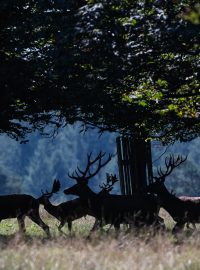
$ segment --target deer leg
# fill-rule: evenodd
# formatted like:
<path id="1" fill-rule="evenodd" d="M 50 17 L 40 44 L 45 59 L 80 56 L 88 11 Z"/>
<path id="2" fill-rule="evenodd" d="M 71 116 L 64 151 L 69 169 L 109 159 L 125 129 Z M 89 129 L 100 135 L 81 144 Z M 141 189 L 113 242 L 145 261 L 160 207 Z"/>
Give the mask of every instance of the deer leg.
<path id="1" fill-rule="evenodd" d="M 106 232 L 107 234 L 109 232 L 113 225 L 112 222 Z"/>
<path id="2" fill-rule="evenodd" d="M 62 232 L 62 229 L 66 222 L 65 220 L 61 220 L 60 225 L 59 223 L 58 229 L 60 233 L 60 234 L 67 235 L 63 230 Z"/>
<path id="3" fill-rule="evenodd" d="M 37 209 L 38 210 L 34 209 L 36 210 L 31 211 L 28 216 L 29 218 L 44 230 L 48 236 L 50 236 L 49 227 L 49 226 L 44 223 L 41 218 L 39 214 L 39 210 Z"/>
<path id="4" fill-rule="evenodd" d="M 156 214 L 155 219 L 153 223 L 153 229 L 160 230 L 165 230 L 166 228 L 164 221 L 164 219 L 157 215 Z"/>
<path id="5" fill-rule="evenodd" d="M 187 222 L 186 225 L 187 229 L 190 229 L 190 222 Z M 193 223 L 192 224 L 193 226 Z"/>
<path id="6" fill-rule="evenodd" d="M 120 229 L 120 223 L 119 222 L 115 222 L 114 225 L 115 230 L 117 233 Z M 110 227 L 109 230 L 112 226 L 112 223 Z"/>
<path id="7" fill-rule="evenodd" d="M 100 228 L 101 224 L 100 226 L 100 221 L 96 219 L 95 218 L 95 222 L 90 232 L 96 231 L 96 230 Z"/>
<path id="8" fill-rule="evenodd" d="M 192 222 L 191 225 L 192 223 L 193 230 L 196 230 L 196 226 L 195 223 Z M 189 227 L 190 223 L 188 221 L 186 225 L 188 229 L 190 229 L 190 225 Z"/>
<path id="9" fill-rule="evenodd" d="M 89 233 L 88 238 L 89 239 L 92 234 L 96 232 L 97 229 L 102 229 L 103 227 L 103 222 L 101 218 L 100 220 L 96 218 L 93 226 Z"/>
<path id="10" fill-rule="evenodd" d="M 187 229 L 191 229 L 190 224 L 191 223 L 194 231 L 195 229 L 196 231 L 196 226 L 194 222 L 187 222 L 186 225 Z"/>
<path id="11" fill-rule="evenodd" d="M 23 234 L 26 232 L 25 224 L 24 219 L 25 221 L 25 216 L 24 215 L 21 215 L 17 216 L 17 218 L 19 226 L 19 232 Z"/>
<path id="12" fill-rule="evenodd" d="M 172 230 L 172 233 L 175 234 L 183 230 L 185 223 L 184 221 L 181 221 L 177 222 Z"/>
<path id="13" fill-rule="evenodd" d="M 68 220 L 68 229 L 71 235 L 72 227 L 72 221 L 70 220 Z"/>
<path id="14" fill-rule="evenodd" d="M 59 232 L 63 233 L 62 229 L 65 224 L 65 221 L 63 220 L 62 219 L 58 227 Z"/>

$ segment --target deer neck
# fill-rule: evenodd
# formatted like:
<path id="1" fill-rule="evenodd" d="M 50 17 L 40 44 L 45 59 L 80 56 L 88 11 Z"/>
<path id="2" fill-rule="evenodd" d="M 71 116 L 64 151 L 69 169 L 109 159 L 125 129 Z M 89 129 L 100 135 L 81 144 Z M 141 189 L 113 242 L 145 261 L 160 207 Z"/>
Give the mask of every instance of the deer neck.
<path id="1" fill-rule="evenodd" d="M 81 194 L 79 194 L 80 200 L 81 200 L 83 205 L 85 205 L 89 212 L 90 210 L 90 215 L 94 215 L 96 218 L 96 209 L 98 202 L 97 203 L 98 199 L 98 195 L 94 192 L 87 186 L 82 190 Z"/>
<path id="2" fill-rule="evenodd" d="M 174 196 L 169 192 L 164 184 L 163 184 L 161 185 L 160 185 L 156 192 L 158 196 L 162 199 L 163 203 L 165 201 L 171 200 Z"/>
<path id="3" fill-rule="evenodd" d="M 177 215 L 176 207 L 178 203 L 178 206 L 180 201 L 180 200 L 168 191 L 164 184 L 159 192 L 160 193 L 157 193 L 161 200 L 162 207 L 173 217 L 176 217 Z"/>
<path id="4" fill-rule="evenodd" d="M 44 205 L 44 209 L 49 213 L 52 215 L 55 215 L 57 211 L 57 207 L 52 204 L 49 199 L 46 199 Z"/>
<path id="5" fill-rule="evenodd" d="M 87 198 L 94 199 L 97 195 L 97 194 L 91 190 L 88 186 L 86 186 L 83 191 L 83 193 L 82 191 L 80 195 L 79 193 L 80 198 L 85 199 L 89 199 Z"/>

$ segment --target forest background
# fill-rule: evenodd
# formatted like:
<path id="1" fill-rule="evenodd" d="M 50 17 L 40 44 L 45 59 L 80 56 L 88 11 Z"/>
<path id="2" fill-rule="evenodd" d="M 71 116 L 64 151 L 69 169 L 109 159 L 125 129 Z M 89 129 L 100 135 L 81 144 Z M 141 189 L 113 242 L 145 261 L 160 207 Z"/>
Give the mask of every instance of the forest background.
<path id="1" fill-rule="evenodd" d="M 73 185 L 73 181 L 68 178 L 68 173 L 76 169 L 77 165 L 84 168 L 88 152 L 92 152 L 94 156 L 101 150 L 107 154 L 111 153 L 113 156 L 112 161 L 90 182 L 90 186 L 96 191 L 100 190 L 98 185 L 105 181 L 106 173 L 118 173 L 116 147 L 115 140 L 118 134 L 106 132 L 100 136 L 97 130 L 93 130 L 84 134 L 80 132 L 80 124 L 68 126 L 68 128 L 59 130 L 57 135 L 53 138 L 46 138 L 35 133 L 29 136 L 29 143 L 23 144 L 11 139 L 5 135 L 0 136 L 1 149 L 0 156 L 0 179 L 1 185 L 0 190 L 0 194 L 21 193 L 25 193 L 30 194 L 36 197 L 40 196 L 42 190 L 50 189 L 54 178 L 59 178 L 61 182 L 61 190 L 57 195 L 54 195 L 53 200 L 58 201 L 62 201 L 67 199 L 62 190 L 68 186 Z M 199 150 L 200 144 L 200 139 L 198 138 L 190 142 L 184 143 L 178 142 L 168 146 L 164 146 L 157 141 L 152 141 L 152 156 L 155 175 L 157 166 L 164 165 L 164 156 L 171 154 L 175 154 L 189 155 L 185 165 L 174 171 L 172 175 L 167 181 L 168 187 L 179 195 L 185 194 L 194 196 L 199 194 L 200 186 Z M 120 193 L 120 186 L 118 182 L 114 188 L 113 193 Z"/>

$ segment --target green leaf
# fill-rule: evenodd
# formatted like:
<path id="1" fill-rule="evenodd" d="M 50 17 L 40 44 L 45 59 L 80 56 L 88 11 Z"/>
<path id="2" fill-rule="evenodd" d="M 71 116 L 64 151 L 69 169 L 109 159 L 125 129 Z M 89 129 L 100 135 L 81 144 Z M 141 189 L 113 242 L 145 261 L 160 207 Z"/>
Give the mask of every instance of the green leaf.
<path id="1" fill-rule="evenodd" d="M 147 102 L 143 100 L 144 101 L 139 101 L 138 105 L 139 104 L 141 106 L 146 107 L 147 106 Z"/>

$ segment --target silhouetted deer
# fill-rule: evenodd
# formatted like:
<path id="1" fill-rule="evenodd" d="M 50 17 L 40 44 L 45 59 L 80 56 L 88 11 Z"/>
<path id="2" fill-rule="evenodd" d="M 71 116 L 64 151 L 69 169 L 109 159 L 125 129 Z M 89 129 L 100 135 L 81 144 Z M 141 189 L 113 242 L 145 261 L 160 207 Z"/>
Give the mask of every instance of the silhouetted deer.
<path id="1" fill-rule="evenodd" d="M 166 157 L 165 160 L 166 171 L 164 172 L 160 169 L 157 170 L 158 176 L 154 178 L 155 182 L 150 185 L 147 189 L 149 192 L 156 193 L 159 197 L 161 201 L 161 205 L 172 217 L 176 223 L 173 229 L 174 234 L 175 233 L 183 229 L 186 223 L 190 223 L 194 224 L 200 222 L 200 203 L 190 200 L 183 200 L 177 197 L 169 192 L 164 184 L 166 177 L 171 174 L 174 168 L 178 167 L 181 164 L 187 159 L 187 157 L 183 158 L 184 157 L 178 156 L 175 160 L 175 158 L 172 154 L 170 157 Z"/>
<path id="2" fill-rule="evenodd" d="M 77 219 L 81 218 L 89 214 L 88 208 L 84 207 L 80 199 L 78 198 L 73 200 L 67 201 L 57 205 L 53 205 L 49 200 L 50 198 L 53 194 L 54 193 L 58 192 L 60 188 L 60 184 L 59 180 L 54 180 L 53 186 L 51 192 L 46 191 L 46 193 L 45 194 L 42 190 L 42 196 L 38 199 L 40 203 L 44 205 L 44 209 L 50 214 L 56 218 L 60 221 L 60 223 L 58 227 L 59 231 L 62 232 L 62 228 L 67 222 L 69 231 L 70 233 L 72 229 L 72 222 Z"/>
<path id="3" fill-rule="evenodd" d="M 97 192 L 97 196 L 99 196 L 99 198 L 104 199 L 105 197 L 105 196 L 109 195 L 109 194 L 112 190 L 115 183 L 118 182 L 117 176 L 107 173 L 106 176 L 106 183 L 104 183 L 101 185 L 98 186 L 102 189 L 101 190 L 98 194 Z M 91 230 L 91 232 L 94 231 L 99 228 L 102 227 L 103 224 L 97 218 Z M 95 212 L 94 214 L 91 210 L 90 213 L 90 214 L 95 217 Z M 109 231 L 113 224 L 112 223 L 108 230 Z M 116 228 L 117 230 L 118 228 L 118 224 Z"/>
<path id="4" fill-rule="evenodd" d="M 196 197 L 184 196 L 179 196 L 178 198 L 183 201 L 192 201 L 196 203 L 200 203 L 200 197 Z M 196 229 L 196 227 L 195 223 L 192 223 L 193 229 Z M 187 228 L 190 228 L 189 224 L 191 223 L 187 222 L 186 224 Z M 173 190 L 171 193 L 172 194 L 175 196 L 176 196 L 176 194 Z"/>
<path id="5" fill-rule="evenodd" d="M 33 197 L 29 195 L 23 194 L 14 194 L 10 195 L 4 195 L 0 196 L 0 221 L 4 219 L 15 218 L 17 218 L 19 226 L 19 229 L 20 233 L 25 233 L 26 229 L 25 228 L 25 217 L 27 216 L 34 222 L 38 225 L 46 232 L 48 236 L 50 235 L 49 231 L 49 227 L 43 222 L 39 214 L 39 201 Z"/>
<path id="6" fill-rule="evenodd" d="M 136 194 L 133 196 L 115 195 L 99 193 L 99 194 L 94 193 L 88 186 L 88 181 L 98 173 L 102 167 L 104 167 L 111 159 L 111 155 L 109 155 L 108 159 L 102 163 L 102 158 L 106 155 L 100 152 L 98 156 L 93 160 L 91 162 L 91 153 L 87 157 L 87 165 L 85 170 L 83 171 L 78 167 L 72 175 L 68 175 L 78 183 L 64 191 L 65 194 L 71 194 L 79 196 L 83 204 L 87 206 L 94 215 L 99 221 L 101 226 L 108 224 L 114 225 L 117 230 L 120 226 L 120 223 L 132 223 L 137 226 L 146 225 L 151 225 L 158 222 L 159 218 L 157 217 L 158 207 L 157 202 L 154 197 L 148 194 Z M 98 162 L 97 168 L 91 174 L 91 167 L 94 163 Z"/>
<path id="7" fill-rule="evenodd" d="M 196 203 L 199 203 L 200 205 L 200 197 L 185 196 L 179 196 L 178 198 L 184 201 L 192 201 Z M 196 227 L 195 223 L 192 223 L 193 229 L 196 229 Z M 187 228 L 190 228 L 189 223 L 190 225 L 189 221 L 186 225 L 187 225 Z"/>

